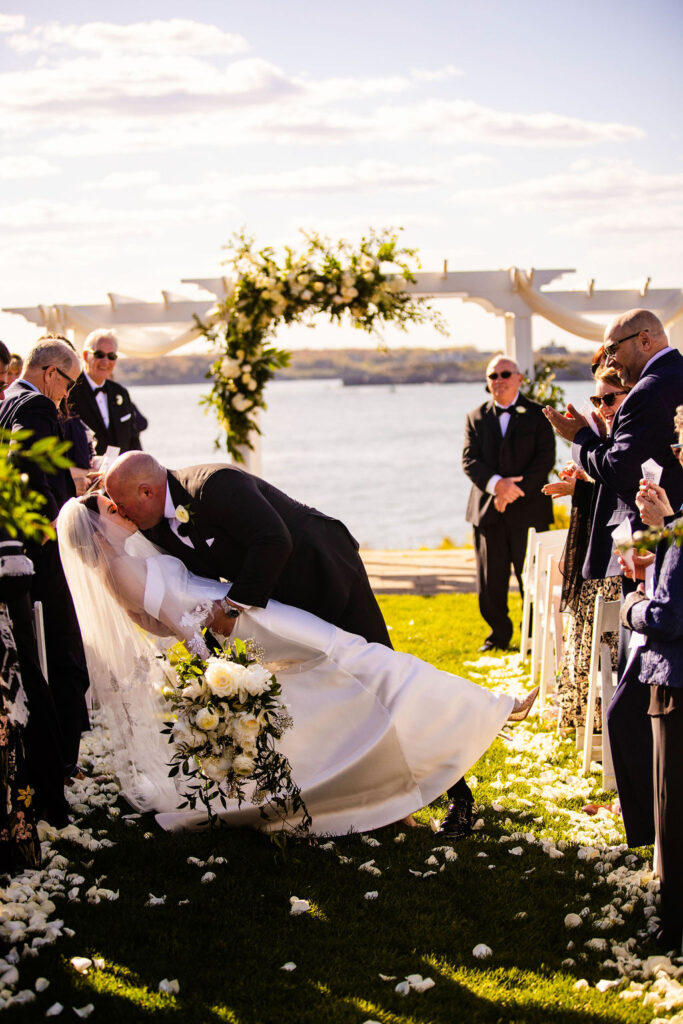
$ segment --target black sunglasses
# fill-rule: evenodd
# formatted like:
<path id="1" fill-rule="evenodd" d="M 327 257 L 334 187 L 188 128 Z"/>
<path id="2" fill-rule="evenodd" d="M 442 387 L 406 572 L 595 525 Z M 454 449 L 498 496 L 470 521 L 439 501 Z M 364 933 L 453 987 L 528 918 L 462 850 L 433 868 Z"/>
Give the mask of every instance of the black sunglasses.
<path id="1" fill-rule="evenodd" d="M 71 388 L 77 382 L 69 376 L 58 367 L 54 364 L 51 366 L 49 365 L 41 367 L 44 371 L 46 371 L 51 368 L 55 369 L 68 383 L 67 388 L 68 392 Z"/>
<path id="2" fill-rule="evenodd" d="M 648 329 L 644 329 L 613 342 L 606 343 L 604 346 L 604 354 L 606 358 L 614 355 L 621 344 L 626 341 L 638 337 L 641 333 L 645 333 Z"/>
<path id="3" fill-rule="evenodd" d="M 107 358 L 109 361 L 114 362 L 118 359 L 118 354 L 113 352 L 105 352 L 101 350 L 97 349 L 98 350 L 89 350 L 94 357 L 99 360 L 100 359 Z"/>
<path id="4" fill-rule="evenodd" d="M 506 379 L 510 378 L 513 374 L 513 371 L 506 370 L 499 373 L 495 372 L 489 373 L 487 376 L 489 380 L 495 380 L 499 378 Z"/>
<path id="5" fill-rule="evenodd" d="M 628 394 L 628 390 L 622 390 L 618 391 L 612 392 L 603 396 L 591 395 L 589 400 L 597 410 L 601 404 L 605 404 L 609 409 L 613 406 L 618 396 Z"/>

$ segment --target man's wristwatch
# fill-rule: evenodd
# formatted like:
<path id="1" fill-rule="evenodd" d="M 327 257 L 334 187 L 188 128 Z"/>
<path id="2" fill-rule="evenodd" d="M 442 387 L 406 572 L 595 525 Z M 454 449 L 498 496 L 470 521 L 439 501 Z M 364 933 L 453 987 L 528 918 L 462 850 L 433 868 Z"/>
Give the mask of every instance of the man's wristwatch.
<path id="1" fill-rule="evenodd" d="M 241 609 L 231 604 L 224 598 L 220 600 L 220 607 L 227 618 L 236 619 L 241 614 Z"/>

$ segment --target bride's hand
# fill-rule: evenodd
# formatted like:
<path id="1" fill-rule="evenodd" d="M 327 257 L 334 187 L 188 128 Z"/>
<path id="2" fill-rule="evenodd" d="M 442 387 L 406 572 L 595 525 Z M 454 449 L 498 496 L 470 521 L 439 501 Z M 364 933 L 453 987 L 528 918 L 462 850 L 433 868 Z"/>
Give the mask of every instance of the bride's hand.
<path id="1" fill-rule="evenodd" d="M 213 616 L 205 623 L 212 632 L 216 632 L 225 637 L 230 636 L 237 620 L 234 618 L 226 616 L 219 603 L 214 603 L 213 608 Z"/>

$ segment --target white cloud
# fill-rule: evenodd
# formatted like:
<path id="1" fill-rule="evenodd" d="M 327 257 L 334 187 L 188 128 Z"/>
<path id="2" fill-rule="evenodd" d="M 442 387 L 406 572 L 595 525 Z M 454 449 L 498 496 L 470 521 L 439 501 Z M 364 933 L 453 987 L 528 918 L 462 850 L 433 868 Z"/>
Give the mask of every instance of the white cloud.
<path id="1" fill-rule="evenodd" d="M 417 81 L 426 82 L 433 82 L 444 81 L 464 75 L 464 71 L 452 65 L 448 65 L 439 69 L 419 69 L 415 68 L 411 69 L 411 77 Z"/>
<path id="2" fill-rule="evenodd" d="M 80 25 L 63 25 L 55 21 L 38 26 L 27 33 L 15 35 L 7 42 L 18 53 L 47 52 L 57 49 L 60 53 L 67 49 L 101 54 L 134 52 L 146 55 L 172 56 L 193 54 L 216 55 L 230 55 L 248 50 L 247 41 L 238 34 L 226 32 L 213 25 L 185 19 L 173 18 L 169 20 L 141 22 L 125 25 L 103 22 L 92 22 Z M 5 31 L 23 28 L 23 17 L 20 23 Z"/>
<path id="3" fill-rule="evenodd" d="M 56 165 L 42 158 L 34 156 L 7 156 L 0 158 L 0 180 L 9 180 L 42 177 L 56 173 L 60 170 Z"/>
<path id="4" fill-rule="evenodd" d="M 141 171 L 137 172 L 112 172 L 100 180 L 86 183 L 83 187 L 90 190 L 120 190 L 142 186 L 152 185 L 160 180 L 160 173 L 156 171 Z"/>
<path id="5" fill-rule="evenodd" d="M 600 142 L 630 141 L 642 137 L 644 133 L 636 126 L 610 122 L 590 121 L 550 112 L 525 114 L 492 109 L 468 100 L 442 100 L 430 99 L 423 103 L 402 107 L 398 106 L 386 107 L 376 111 L 376 119 L 395 135 L 404 137 L 408 135 L 423 136 L 446 143 L 472 142 L 522 146 L 579 146 Z"/>
<path id="6" fill-rule="evenodd" d="M 20 14 L 18 15 L 13 15 L 0 13 L 0 33 L 16 32 L 24 28 L 25 22 L 25 16 Z"/>
<path id="7" fill-rule="evenodd" d="M 540 206 L 572 211 L 597 205 L 624 208 L 649 202 L 681 204 L 683 195 L 683 173 L 660 173 L 642 170 L 630 162 L 610 160 L 594 163 L 585 161 L 577 162 L 567 171 L 481 189 L 468 189 L 454 195 L 452 201 L 467 205 L 477 203 L 497 206 L 510 211 L 531 209 Z"/>
<path id="8" fill-rule="evenodd" d="M 144 236 L 146 241 L 171 227 L 183 224 L 195 225 L 219 221 L 237 212 L 229 198 L 218 201 L 198 201 L 193 204 L 146 207 L 133 207 L 116 210 L 89 200 L 73 203 L 41 198 L 34 198 L 11 204 L 0 205 L 0 228 L 7 232 L 18 232 L 23 236 L 32 233 L 60 238 L 66 233 L 75 232 L 80 236 Z"/>

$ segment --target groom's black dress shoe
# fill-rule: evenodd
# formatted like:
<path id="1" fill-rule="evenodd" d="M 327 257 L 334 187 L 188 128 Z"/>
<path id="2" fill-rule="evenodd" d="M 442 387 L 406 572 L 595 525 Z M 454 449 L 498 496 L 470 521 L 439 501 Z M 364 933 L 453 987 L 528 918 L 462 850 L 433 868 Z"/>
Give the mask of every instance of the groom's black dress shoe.
<path id="1" fill-rule="evenodd" d="M 473 802 L 466 798 L 456 798 L 449 805 L 448 811 L 442 822 L 437 835 L 445 839 L 454 840 L 464 838 L 472 834 Z"/>
<path id="2" fill-rule="evenodd" d="M 492 640 L 486 640 L 480 647 L 478 650 L 479 653 L 484 653 L 492 651 L 504 651 L 508 649 L 508 644 L 500 644 Z"/>

